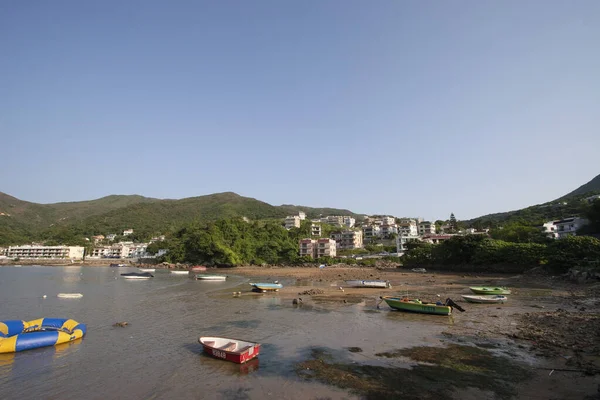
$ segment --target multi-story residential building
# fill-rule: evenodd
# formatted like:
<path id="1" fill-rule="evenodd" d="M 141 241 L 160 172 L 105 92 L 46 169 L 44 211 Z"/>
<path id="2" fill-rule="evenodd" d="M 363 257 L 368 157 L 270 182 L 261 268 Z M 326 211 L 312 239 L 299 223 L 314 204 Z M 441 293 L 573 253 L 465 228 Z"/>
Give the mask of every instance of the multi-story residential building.
<path id="1" fill-rule="evenodd" d="M 371 240 L 371 239 L 379 237 L 381 234 L 381 227 L 378 225 L 366 225 L 362 227 L 363 231 L 363 236 L 365 240 Z"/>
<path id="2" fill-rule="evenodd" d="M 293 227 L 299 228 L 301 223 L 300 217 L 296 215 L 297 216 L 290 216 L 286 217 L 285 222 L 285 228 L 289 230 L 290 229 L 295 228 Z"/>
<path id="3" fill-rule="evenodd" d="M 418 224 L 418 234 L 422 236 L 425 235 L 432 235 L 436 233 L 436 228 L 435 223 L 428 221 L 423 221 Z"/>
<path id="4" fill-rule="evenodd" d="M 559 240 L 568 236 L 572 236 L 576 235 L 577 230 L 590 222 L 586 219 L 577 217 L 572 217 L 557 221 L 556 220 L 554 224 L 556 228 L 556 232 Z"/>
<path id="5" fill-rule="evenodd" d="M 344 224 L 344 217 L 342 216 L 329 216 L 325 217 L 323 222 L 325 222 L 331 225 L 339 226 L 343 226 Z"/>
<path id="6" fill-rule="evenodd" d="M 311 226 L 311 235 L 314 236 L 321 236 L 322 232 L 322 228 L 320 224 L 314 224 L 314 222 Z"/>
<path id="7" fill-rule="evenodd" d="M 345 249 L 355 249 L 363 247 L 363 235 L 362 231 L 357 231 L 350 230 L 339 233 L 339 239 L 333 239 L 336 240 L 336 245 L 340 250 Z"/>
<path id="8" fill-rule="evenodd" d="M 385 224 L 381 225 L 380 231 L 380 235 L 383 237 L 388 237 L 392 235 L 393 234 L 398 234 L 398 227 L 395 223 L 393 224 Z"/>
<path id="9" fill-rule="evenodd" d="M 108 246 L 95 247 L 92 251 L 91 257 L 98 258 L 125 258 L 129 256 L 129 251 L 131 245 L 122 243 L 118 243 Z"/>
<path id="10" fill-rule="evenodd" d="M 299 249 L 300 247 L 299 255 L 302 257 L 308 257 L 315 258 L 316 254 L 317 240 L 313 239 L 302 239 L 299 243 Z"/>
<path id="11" fill-rule="evenodd" d="M 398 235 L 400 236 L 404 236 L 409 237 L 418 236 L 418 231 L 417 224 L 416 220 L 410 219 L 406 220 L 402 220 L 398 225 Z"/>
<path id="12" fill-rule="evenodd" d="M 348 216 L 344 216 L 343 219 L 343 225 L 347 226 L 346 227 L 350 228 L 354 227 L 354 226 L 356 222 L 355 218 Z"/>
<path id="13" fill-rule="evenodd" d="M 6 253 L 9 258 L 34 258 L 57 259 L 82 259 L 84 255 L 84 247 L 78 246 L 52 246 L 30 245 L 26 245 L 20 246 L 9 247 L 6 252 Z"/>
<path id="14" fill-rule="evenodd" d="M 127 257 L 132 258 L 142 258 L 147 256 L 147 250 L 148 244 L 144 243 L 140 243 L 136 244 L 133 244 L 129 246 L 128 247 L 128 253 Z"/>
<path id="15" fill-rule="evenodd" d="M 550 221 L 543 224 L 542 229 L 546 236 L 553 239 L 558 239 L 558 232 L 557 234 L 555 223 L 558 221 Z"/>
<path id="16" fill-rule="evenodd" d="M 123 236 L 127 236 L 133 234 L 134 232 L 134 230 L 132 229 L 127 229 L 123 231 Z"/>
<path id="17" fill-rule="evenodd" d="M 336 252 L 336 241 L 332 239 L 328 238 L 322 238 L 317 240 L 316 249 L 316 258 L 329 257 L 335 257 L 337 253 Z"/>
<path id="18" fill-rule="evenodd" d="M 106 235 L 106 240 L 111 241 L 113 241 L 116 237 L 118 235 L 114 234 L 110 234 Z"/>
<path id="19" fill-rule="evenodd" d="M 298 216 L 300 219 L 301 220 L 305 220 L 306 218 L 306 213 L 302 211 L 300 211 L 299 213 L 298 211 Z"/>
<path id="20" fill-rule="evenodd" d="M 381 219 L 381 225 L 395 225 L 395 218 L 392 216 L 382 216 Z"/>

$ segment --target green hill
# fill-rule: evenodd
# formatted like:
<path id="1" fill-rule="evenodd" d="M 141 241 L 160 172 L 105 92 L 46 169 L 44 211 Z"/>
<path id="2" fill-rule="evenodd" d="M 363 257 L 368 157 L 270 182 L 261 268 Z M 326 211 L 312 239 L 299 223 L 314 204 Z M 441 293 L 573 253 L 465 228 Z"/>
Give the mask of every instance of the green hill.
<path id="1" fill-rule="evenodd" d="M 584 199 L 595 194 L 600 194 L 600 174 L 590 181 L 571 192 L 555 200 L 545 203 L 528 207 L 523 209 L 485 215 L 468 221 L 464 221 L 465 225 L 477 227 L 496 227 L 503 224 L 515 222 L 525 225 L 538 226 L 548 221 L 561 219 L 576 215 L 582 215 L 589 205 Z"/>
<path id="2" fill-rule="evenodd" d="M 238 216 L 253 219 L 264 219 L 281 218 L 304 210 L 310 218 L 321 214 L 356 215 L 349 211 L 331 208 L 315 208 L 289 205 L 275 206 L 252 198 L 244 197 L 232 192 L 226 192 L 203 196 L 172 200 L 162 200 L 135 195 L 127 196 L 113 195 L 90 201 L 70 202 L 50 204 L 39 204 L 23 201 L 0 192 L 0 218 L 0 245 L 16 244 L 36 240 L 50 240 L 62 242 L 73 242 L 74 238 L 81 240 L 85 236 L 112 233 L 118 234 L 125 229 L 133 228 L 138 238 L 176 230 L 186 223 L 193 221 L 206 222 L 218 219 Z"/>

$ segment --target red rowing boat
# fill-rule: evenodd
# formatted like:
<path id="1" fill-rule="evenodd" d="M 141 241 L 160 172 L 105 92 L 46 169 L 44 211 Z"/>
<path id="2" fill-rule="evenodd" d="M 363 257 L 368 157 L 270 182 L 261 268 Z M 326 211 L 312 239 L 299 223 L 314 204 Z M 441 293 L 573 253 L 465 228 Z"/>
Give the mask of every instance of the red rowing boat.
<path id="1" fill-rule="evenodd" d="M 200 271 L 206 271 L 207 268 L 205 266 L 197 265 L 198 266 L 193 266 L 191 269 L 191 271 L 195 272 Z"/>
<path id="2" fill-rule="evenodd" d="M 218 337 L 200 337 L 198 341 L 202 344 L 205 352 L 213 357 L 222 359 L 236 363 L 242 364 L 258 356 L 260 351 L 260 345 L 261 344 L 234 339 Z"/>

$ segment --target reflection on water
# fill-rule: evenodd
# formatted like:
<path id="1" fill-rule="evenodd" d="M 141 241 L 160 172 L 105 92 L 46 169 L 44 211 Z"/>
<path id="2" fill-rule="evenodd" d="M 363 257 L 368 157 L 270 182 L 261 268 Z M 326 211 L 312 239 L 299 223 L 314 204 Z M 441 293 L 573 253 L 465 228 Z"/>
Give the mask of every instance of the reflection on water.
<path id="1" fill-rule="evenodd" d="M 24 267 L 20 268 L 0 268 L 0 320 L 16 319 L 31 320 L 42 317 L 71 318 L 87 325 L 87 334 L 83 339 L 67 344 L 0 356 L 0 398 L 77 398 L 95 399 L 116 398 L 125 400 L 145 398 L 168 399 L 222 399 L 233 393 L 243 393 L 248 399 L 277 398 L 353 398 L 348 393 L 316 383 L 298 380 L 294 367 L 307 354 L 305 349 L 315 345 L 342 350 L 347 347 L 360 347 L 364 352 L 348 356 L 363 361 L 376 353 L 400 347 L 421 344 L 423 339 L 440 333 L 449 322 L 448 317 L 411 315 L 389 312 L 364 312 L 371 307 L 370 303 L 340 305 L 336 302 L 317 303 L 307 296 L 300 307 L 271 293 L 234 297 L 230 293 L 248 279 L 230 275 L 227 281 L 207 285 L 199 281 L 173 276 L 167 271 L 157 270 L 153 279 L 136 281 L 122 280 L 119 275 L 128 269 L 56 267 Z M 210 335 L 244 339 L 261 343 L 261 355 L 249 363 L 240 365 L 212 358 L 203 353 L 198 336 Z M 55 297 L 60 292 L 83 293 L 83 298 L 66 301 Z M 126 327 L 113 327 L 114 322 L 129 322 Z M 212 295 L 214 291 L 228 295 Z"/>

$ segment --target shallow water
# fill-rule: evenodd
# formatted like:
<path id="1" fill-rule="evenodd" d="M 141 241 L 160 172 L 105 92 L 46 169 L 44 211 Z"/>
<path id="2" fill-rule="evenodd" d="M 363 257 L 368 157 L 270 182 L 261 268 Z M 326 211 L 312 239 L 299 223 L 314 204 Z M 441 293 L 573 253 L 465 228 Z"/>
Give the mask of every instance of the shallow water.
<path id="1" fill-rule="evenodd" d="M 300 308 L 281 299 L 278 294 L 249 294 L 249 279 L 232 275 L 224 282 L 197 281 L 157 269 L 154 279 L 134 281 L 121 279 L 118 274 L 134 270 L 129 268 L 79 267 L 0 267 L 0 320 L 16 319 L 29 320 L 43 317 L 70 318 L 87 325 L 87 334 L 83 339 L 68 344 L 11 354 L 0 354 L 0 398 L 24 398 L 147 399 L 255 399 L 268 397 L 280 399 L 355 398 L 348 392 L 298 378 L 294 369 L 298 361 L 308 357 L 311 347 L 329 348 L 344 359 L 375 364 L 402 363 L 374 357 L 375 353 L 402 347 L 439 343 L 439 333 L 452 323 L 452 318 L 391 312 L 384 305 L 380 311 L 363 303 L 342 305 L 335 302 L 313 302 L 308 295 Z M 241 366 L 205 356 L 197 340 L 200 335 L 230 337 L 260 342 L 262 346 L 259 358 Z M 60 292 L 83 293 L 81 299 L 60 299 L 55 296 Z M 112 326 L 117 321 L 126 321 L 130 324 L 124 328 Z M 346 347 L 361 347 L 362 353 L 350 353 Z M 232 291 L 243 291 L 243 296 L 233 297 Z"/>

